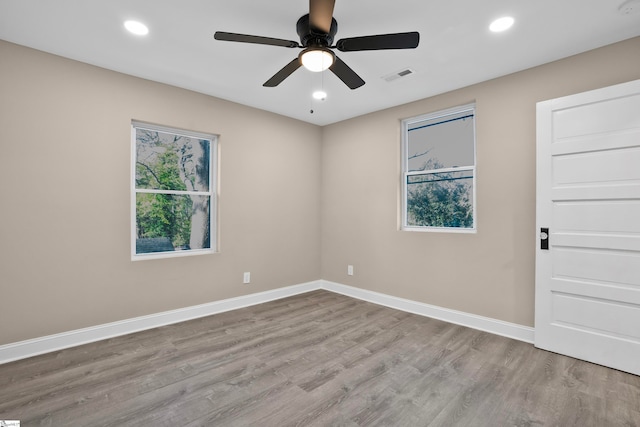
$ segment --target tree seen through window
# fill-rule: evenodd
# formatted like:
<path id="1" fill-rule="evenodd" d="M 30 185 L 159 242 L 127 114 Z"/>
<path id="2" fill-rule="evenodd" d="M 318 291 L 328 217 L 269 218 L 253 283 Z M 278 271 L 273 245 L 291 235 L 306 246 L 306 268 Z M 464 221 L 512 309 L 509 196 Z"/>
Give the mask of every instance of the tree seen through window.
<path id="1" fill-rule="evenodd" d="M 475 229 L 474 200 L 475 172 L 475 130 L 473 105 L 462 108 L 420 117 L 404 121 L 403 154 L 404 169 L 403 228 L 437 229 Z"/>
<path id="2" fill-rule="evenodd" d="M 135 254 L 211 249 L 211 211 L 212 207 L 211 174 L 210 170 L 213 138 L 207 139 L 202 137 L 156 129 L 151 126 L 134 125 L 135 133 Z"/>

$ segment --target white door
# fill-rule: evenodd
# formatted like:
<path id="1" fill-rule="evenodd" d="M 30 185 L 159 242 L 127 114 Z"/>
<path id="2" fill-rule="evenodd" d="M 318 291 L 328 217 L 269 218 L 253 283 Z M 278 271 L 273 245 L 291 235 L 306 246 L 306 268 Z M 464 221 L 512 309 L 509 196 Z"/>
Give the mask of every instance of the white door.
<path id="1" fill-rule="evenodd" d="M 537 108 L 537 233 L 548 227 L 548 249 L 540 249 L 545 242 L 538 235 L 536 255 L 535 345 L 541 348 L 640 375 L 640 80 L 538 103 Z"/>

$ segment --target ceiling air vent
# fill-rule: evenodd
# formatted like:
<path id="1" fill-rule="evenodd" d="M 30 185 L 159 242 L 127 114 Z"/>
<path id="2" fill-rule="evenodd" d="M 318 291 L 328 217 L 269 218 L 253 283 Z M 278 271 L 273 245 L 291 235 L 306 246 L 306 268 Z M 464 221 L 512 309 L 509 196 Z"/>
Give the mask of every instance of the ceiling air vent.
<path id="1" fill-rule="evenodd" d="M 618 9 L 619 13 L 623 15 L 630 15 L 638 13 L 640 10 L 640 0 L 627 0 L 620 5 Z"/>
<path id="2" fill-rule="evenodd" d="M 415 71 L 409 68 L 406 68 L 399 71 L 384 76 L 381 78 L 388 82 L 391 82 L 396 80 L 410 75 L 415 73 Z"/>

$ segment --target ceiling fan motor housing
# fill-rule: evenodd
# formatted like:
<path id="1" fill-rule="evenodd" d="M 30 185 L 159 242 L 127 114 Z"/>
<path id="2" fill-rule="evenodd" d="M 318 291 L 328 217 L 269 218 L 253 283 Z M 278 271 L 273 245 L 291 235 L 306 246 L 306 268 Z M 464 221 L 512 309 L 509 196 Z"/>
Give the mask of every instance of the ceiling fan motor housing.
<path id="1" fill-rule="evenodd" d="M 329 33 L 326 33 L 321 30 L 311 27 L 309 18 L 309 14 L 306 14 L 297 21 L 296 27 L 302 46 L 307 47 L 328 47 L 332 45 L 335 34 L 337 33 L 338 25 L 336 20 L 332 17 L 331 25 Z"/>

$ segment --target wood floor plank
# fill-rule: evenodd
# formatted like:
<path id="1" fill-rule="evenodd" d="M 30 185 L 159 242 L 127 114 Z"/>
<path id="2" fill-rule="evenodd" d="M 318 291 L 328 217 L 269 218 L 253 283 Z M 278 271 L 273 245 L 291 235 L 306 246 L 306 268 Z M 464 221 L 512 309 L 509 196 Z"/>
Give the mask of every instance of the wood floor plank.
<path id="1" fill-rule="evenodd" d="M 315 291 L 276 301 L 0 365 L 0 419 L 20 419 L 23 426 L 268 426 L 595 426 L 640 426 L 640 377 L 534 348 L 530 344 L 368 303 L 326 291 Z"/>

